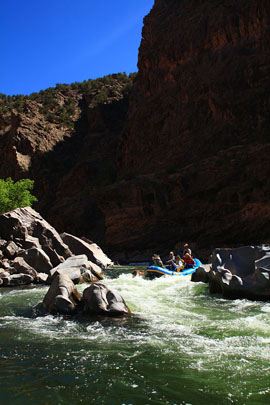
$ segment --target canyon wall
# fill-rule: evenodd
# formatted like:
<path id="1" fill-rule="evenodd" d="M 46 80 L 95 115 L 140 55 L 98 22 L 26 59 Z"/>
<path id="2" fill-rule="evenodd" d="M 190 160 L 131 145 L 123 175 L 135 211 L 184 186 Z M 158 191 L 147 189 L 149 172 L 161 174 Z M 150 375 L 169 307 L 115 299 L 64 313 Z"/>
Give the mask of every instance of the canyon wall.
<path id="1" fill-rule="evenodd" d="M 170 247 L 179 241 L 190 240 L 197 250 L 206 250 L 216 246 L 265 242 L 269 241 L 270 208 L 269 204 L 270 190 L 269 172 L 270 132 L 270 96 L 268 91 L 270 83 L 270 3 L 266 0 L 251 2 L 241 1 L 156 0 L 153 8 L 144 21 L 138 64 L 139 71 L 130 103 L 128 121 L 118 149 L 118 169 L 120 174 L 128 173 L 132 176 L 150 178 L 149 185 L 144 179 L 144 186 L 138 186 L 140 197 L 132 199 L 137 202 L 137 222 L 142 215 L 146 231 L 154 225 L 153 237 L 162 245 L 167 236 Z M 148 208 L 143 215 L 141 209 L 144 205 Z M 128 208 L 134 213 L 135 206 Z"/>

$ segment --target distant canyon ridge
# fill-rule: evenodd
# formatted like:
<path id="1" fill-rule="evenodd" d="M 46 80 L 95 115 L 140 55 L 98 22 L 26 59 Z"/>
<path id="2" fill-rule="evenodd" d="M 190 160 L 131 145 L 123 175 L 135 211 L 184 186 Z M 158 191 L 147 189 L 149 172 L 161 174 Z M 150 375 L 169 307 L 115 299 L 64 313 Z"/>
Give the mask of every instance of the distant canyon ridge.
<path id="1" fill-rule="evenodd" d="M 113 74 L 100 79 L 67 85 L 63 84 L 28 96 L 0 96 L 0 145 L 1 149 L 0 178 L 11 177 L 15 180 L 26 177 L 35 180 L 34 193 L 39 201 L 33 207 L 60 232 L 64 231 L 93 240 L 113 259 L 123 263 L 150 258 L 152 253 L 166 254 L 171 249 L 181 250 L 184 242 L 188 241 L 197 255 L 205 259 L 215 247 L 270 243 L 270 158 L 270 0 L 251 2 L 244 0 L 156 0 L 151 12 L 145 17 L 139 54 L 137 75 Z"/>

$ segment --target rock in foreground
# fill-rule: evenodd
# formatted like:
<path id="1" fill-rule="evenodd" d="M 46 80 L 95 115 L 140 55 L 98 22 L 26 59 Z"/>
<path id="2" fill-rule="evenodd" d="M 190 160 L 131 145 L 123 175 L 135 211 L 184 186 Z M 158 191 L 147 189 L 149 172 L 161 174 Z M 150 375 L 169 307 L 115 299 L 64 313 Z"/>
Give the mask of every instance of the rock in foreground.
<path id="1" fill-rule="evenodd" d="M 100 283 L 94 283 L 89 287 L 85 289 L 82 297 L 67 274 L 58 274 L 54 279 L 41 305 L 45 310 L 52 314 L 71 315 L 82 312 L 87 315 L 119 316 L 128 315 L 130 311 L 121 295 L 117 292 L 110 289 L 105 285 Z"/>
<path id="2" fill-rule="evenodd" d="M 81 295 L 80 295 L 71 279 L 65 274 L 59 274 L 53 281 L 45 297 L 43 302 L 45 309 L 49 312 L 53 314 L 60 314 L 69 315 L 75 312 L 76 306 L 81 300 Z"/>
<path id="3" fill-rule="evenodd" d="M 130 314 L 130 311 L 126 304 L 124 300 L 119 293 L 110 289 L 103 284 L 99 283 L 94 283 L 89 287 L 84 290 L 83 294 L 84 308 L 84 312 L 95 315 L 119 316 L 126 315 Z"/>

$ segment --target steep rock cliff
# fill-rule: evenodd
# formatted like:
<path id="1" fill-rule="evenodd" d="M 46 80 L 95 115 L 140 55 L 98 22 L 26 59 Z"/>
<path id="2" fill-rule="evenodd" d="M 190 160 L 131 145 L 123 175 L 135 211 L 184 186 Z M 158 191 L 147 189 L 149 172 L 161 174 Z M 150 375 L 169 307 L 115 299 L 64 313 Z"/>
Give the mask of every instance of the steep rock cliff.
<path id="1" fill-rule="evenodd" d="M 159 186 L 152 187 L 154 181 L 146 181 L 137 188 L 137 196 L 130 202 L 130 196 L 122 196 L 122 206 L 133 213 L 132 234 L 133 239 L 143 239 L 144 233 L 148 234 L 152 222 L 157 223 L 151 235 L 157 246 L 162 247 L 166 237 L 168 246 L 184 240 L 191 241 L 196 249 L 210 251 L 213 246 L 264 242 L 269 241 L 270 209 L 269 175 L 270 129 L 269 98 L 270 78 L 270 3 L 266 0 L 251 2 L 241 1 L 156 0 L 153 8 L 144 21 L 138 64 L 139 70 L 130 102 L 128 121 L 118 151 L 118 169 L 120 175 L 152 177 Z M 110 210 L 108 234 L 112 233 L 111 239 L 115 240 L 116 225 L 120 210 Z M 142 208 L 145 204 L 149 209 L 142 215 Z M 134 222 L 140 226 L 134 228 Z"/>

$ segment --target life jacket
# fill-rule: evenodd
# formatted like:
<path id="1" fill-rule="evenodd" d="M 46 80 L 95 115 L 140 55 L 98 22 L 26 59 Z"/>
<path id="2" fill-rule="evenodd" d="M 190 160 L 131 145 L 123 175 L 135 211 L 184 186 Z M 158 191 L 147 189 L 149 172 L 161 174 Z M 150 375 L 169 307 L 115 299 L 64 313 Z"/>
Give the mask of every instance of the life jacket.
<path id="1" fill-rule="evenodd" d="M 194 259 L 193 261 L 192 257 L 184 257 L 184 261 L 185 263 L 190 265 L 194 265 Z"/>
<path id="2" fill-rule="evenodd" d="M 176 262 L 176 265 L 181 266 L 183 264 L 183 260 L 182 259 L 178 259 L 174 262 Z"/>

